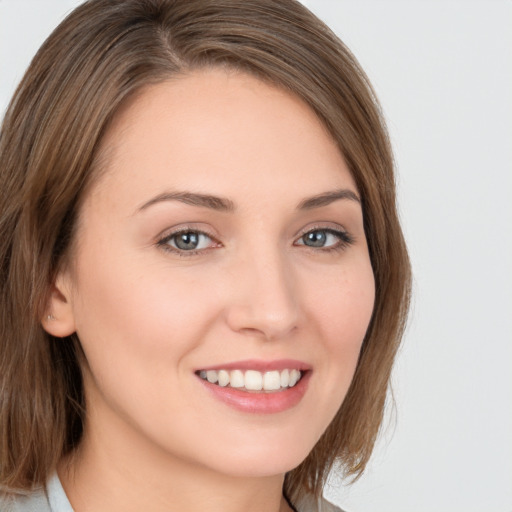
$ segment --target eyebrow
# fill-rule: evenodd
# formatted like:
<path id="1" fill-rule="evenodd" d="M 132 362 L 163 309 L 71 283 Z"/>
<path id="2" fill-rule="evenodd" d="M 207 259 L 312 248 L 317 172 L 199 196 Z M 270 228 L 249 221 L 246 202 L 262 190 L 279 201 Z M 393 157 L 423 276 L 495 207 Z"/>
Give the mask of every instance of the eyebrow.
<path id="1" fill-rule="evenodd" d="M 178 201 L 189 205 L 207 208 L 218 211 L 230 212 L 235 210 L 235 205 L 231 200 L 215 196 L 188 192 L 165 192 L 153 198 L 141 206 L 138 211 L 144 210 L 157 203 L 167 201 Z"/>
<path id="2" fill-rule="evenodd" d="M 145 203 L 138 209 L 139 212 L 144 210 L 157 203 L 169 201 L 178 201 L 189 205 L 201 207 L 223 212 L 233 212 L 235 209 L 235 204 L 229 199 L 211 195 L 188 192 L 166 192 L 156 196 Z M 297 210 L 309 210 L 326 206 L 338 200 L 350 200 L 359 203 L 361 202 L 356 193 L 349 189 L 340 189 L 322 193 L 302 200 L 296 207 Z"/>
<path id="3" fill-rule="evenodd" d="M 341 200 L 349 200 L 362 203 L 356 193 L 349 189 L 337 189 L 339 190 L 330 191 L 313 196 L 305 199 L 300 202 L 297 207 L 298 210 L 308 210 L 327 206 L 336 201 Z"/>

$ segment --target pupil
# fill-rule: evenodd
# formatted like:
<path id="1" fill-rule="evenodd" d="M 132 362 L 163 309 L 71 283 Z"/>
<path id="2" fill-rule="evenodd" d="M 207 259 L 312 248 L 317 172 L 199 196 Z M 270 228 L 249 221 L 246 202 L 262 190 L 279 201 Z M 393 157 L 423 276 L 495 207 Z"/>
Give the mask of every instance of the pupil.
<path id="1" fill-rule="evenodd" d="M 187 232 L 188 233 L 183 233 L 178 236 L 175 242 L 177 247 L 180 249 L 186 250 L 195 249 L 199 242 L 199 237 L 197 233 Z"/>
<path id="2" fill-rule="evenodd" d="M 304 240 L 305 245 L 316 247 L 323 247 L 326 242 L 326 233 L 322 231 L 314 231 L 305 235 Z"/>

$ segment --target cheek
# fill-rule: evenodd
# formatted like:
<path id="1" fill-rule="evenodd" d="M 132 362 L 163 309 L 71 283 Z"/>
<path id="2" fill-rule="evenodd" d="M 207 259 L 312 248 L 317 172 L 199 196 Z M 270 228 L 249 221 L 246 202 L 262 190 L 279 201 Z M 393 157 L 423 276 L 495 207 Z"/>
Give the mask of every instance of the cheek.
<path id="1" fill-rule="evenodd" d="M 320 363 L 324 392 L 319 394 L 323 403 L 322 407 L 333 417 L 344 399 L 354 375 L 363 341 L 373 312 L 375 296 L 375 285 L 373 273 L 369 260 L 362 259 L 355 264 L 338 273 L 338 278 L 325 276 L 323 292 L 309 293 L 310 311 L 315 311 L 309 315 L 315 320 L 314 327 L 319 334 L 320 347 L 323 351 L 323 357 Z"/>
<path id="2" fill-rule="evenodd" d="M 146 433 L 153 439 L 168 439 L 170 431 L 185 444 L 179 432 L 190 430 L 190 423 L 183 427 L 173 411 L 189 411 L 188 421 L 200 424 L 200 419 L 187 400 L 191 387 L 189 355 L 203 342 L 214 318 L 218 302 L 201 283 L 200 279 L 182 272 L 179 280 L 174 277 L 176 273 L 157 267 L 140 266 L 136 260 L 129 262 L 118 258 L 116 266 L 104 260 L 102 267 L 80 284 L 77 312 L 77 332 L 85 352 L 92 381 L 88 383 L 88 404 L 99 411 L 112 410 Z M 112 417 L 100 412 L 95 417 Z"/>
<path id="3" fill-rule="evenodd" d="M 373 312 L 375 296 L 375 287 L 373 274 L 370 267 L 366 271 L 343 279 L 340 285 L 332 290 L 326 306 L 330 318 L 325 318 L 323 324 L 324 328 L 328 333 L 327 338 L 333 345 L 333 350 L 354 350 L 358 353 L 367 330 Z"/>
<path id="4" fill-rule="evenodd" d="M 158 367 L 172 363 L 176 364 L 184 353 L 200 343 L 208 328 L 216 301 L 206 287 L 201 286 L 199 278 L 185 273 L 179 280 L 172 278 L 174 272 L 151 268 L 145 268 L 133 263 L 117 260 L 117 264 L 104 263 L 99 271 L 80 284 L 79 305 L 76 312 L 77 331 L 86 352 L 97 352 L 103 358 L 119 357 L 136 361 L 150 361 Z"/>
<path id="5" fill-rule="evenodd" d="M 375 284 L 373 272 L 368 256 L 359 258 L 352 258 L 340 269 L 330 270 L 324 274 L 316 273 L 315 287 L 311 287 L 306 295 L 310 310 L 314 311 L 317 328 L 323 332 L 323 337 L 333 351 L 343 350 L 345 346 L 361 345 L 373 312 L 375 297 Z"/>

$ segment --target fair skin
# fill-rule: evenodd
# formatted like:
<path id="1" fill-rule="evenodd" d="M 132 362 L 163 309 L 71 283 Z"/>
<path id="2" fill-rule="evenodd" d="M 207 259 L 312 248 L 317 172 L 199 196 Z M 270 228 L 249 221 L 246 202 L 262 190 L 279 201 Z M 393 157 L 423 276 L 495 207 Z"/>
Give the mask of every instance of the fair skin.
<path id="1" fill-rule="evenodd" d="M 197 71 L 146 89 L 119 113 L 102 142 L 107 168 L 85 197 L 70 264 L 58 275 L 49 307 L 54 318 L 44 320 L 45 329 L 59 337 L 77 331 L 87 359 L 84 378 L 88 414 L 80 450 L 59 468 L 59 474 L 75 512 L 128 511 L 246 512 L 290 510 L 282 495 L 283 476 L 307 456 L 336 413 L 350 385 L 374 303 L 374 285 L 357 188 L 334 141 L 308 106 L 289 94 L 244 74 L 217 69 Z M 247 391 L 244 387 L 231 396 L 234 386 L 208 382 L 199 375 L 202 369 L 250 370 L 303 370 L 298 384 L 273 390 Z"/>

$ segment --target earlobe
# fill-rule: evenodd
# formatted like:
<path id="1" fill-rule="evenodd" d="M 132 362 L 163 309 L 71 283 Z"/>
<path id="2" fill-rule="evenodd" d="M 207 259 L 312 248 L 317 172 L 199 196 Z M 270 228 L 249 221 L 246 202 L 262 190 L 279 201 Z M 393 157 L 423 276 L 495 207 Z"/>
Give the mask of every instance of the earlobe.
<path id="1" fill-rule="evenodd" d="M 46 332 L 56 337 L 64 337 L 69 336 L 76 331 L 74 313 L 71 298 L 70 289 L 67 285 L 63 276 L 59 275 L 55 283 L 51 288 L 47 308 L 43 317 L 41 323 Z"/>

